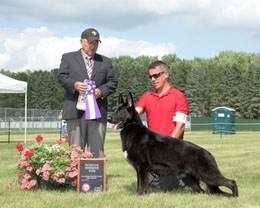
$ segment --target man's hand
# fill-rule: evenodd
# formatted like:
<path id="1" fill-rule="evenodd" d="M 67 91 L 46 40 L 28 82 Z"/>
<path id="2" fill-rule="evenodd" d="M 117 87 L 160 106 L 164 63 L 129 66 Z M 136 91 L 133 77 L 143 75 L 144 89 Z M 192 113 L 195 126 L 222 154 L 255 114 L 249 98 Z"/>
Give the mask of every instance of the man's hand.
<path id="1" fill-rule="evenodd" d="M 95 91 L 95 98 L 97 99 L 101 97 L 102 95 L 102 93 L 100 89 L 98 88 L 96 88 Z"/>
<path id="2" fill-rule="evenodd" d="M 85 94 L 88 89 L 88 85 L 81 82 L 75 82 L 74 86 L 75 90 L 79 92 L 80 93 Z M 102 97 L 102 93 L 100 89 L 98 88 L 96 88 L 95 91 L 95 98 L 97 99 L 101 97 Z"/>
<path id="3" fill-rule="evenodd" d="M 81 82 L 75 82 L 74 87 L 74 89 L 80 93 L 85 93 L 87 91 L 88 87 L 88 85 Z"/>
<path id="4" fill-rule="evenodd" d="M 138 113 L 140 115 L 144 113 L 144 112 L 143 108 L 139 107 L 135 107 L 135 109 Z"/>

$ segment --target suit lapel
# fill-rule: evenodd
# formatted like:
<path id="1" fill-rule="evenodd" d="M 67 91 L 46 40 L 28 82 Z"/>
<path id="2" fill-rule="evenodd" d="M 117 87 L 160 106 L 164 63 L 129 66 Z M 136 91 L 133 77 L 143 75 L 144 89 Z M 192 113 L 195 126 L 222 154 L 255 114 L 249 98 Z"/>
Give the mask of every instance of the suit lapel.
<path id="1" fill-rule="evenodd" d="M 76 52 L 76 58 L 80 66 L 80 68 L 82 72 L 84 75 L 85 78 L 86 76 L 88 80 L 89 79 L 88 74 L 86 69 L 86 65 L 83 59 L 81 52 L 81 50 L 80 50 Z"/>
<path id="2" fill-rule="evenodd" d="M 95 53 L 94 58 L 94 63 L 93 72 L 91 77 L 92 81 L 100 68 L 99 65 L 100 67 L 101 62 L 97 60 L 97 57 Z"/>

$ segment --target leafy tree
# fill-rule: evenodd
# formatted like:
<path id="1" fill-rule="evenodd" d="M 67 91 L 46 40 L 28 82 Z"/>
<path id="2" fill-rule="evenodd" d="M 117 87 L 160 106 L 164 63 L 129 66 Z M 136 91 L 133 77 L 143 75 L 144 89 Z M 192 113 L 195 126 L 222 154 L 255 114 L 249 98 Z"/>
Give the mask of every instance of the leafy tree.
<path id="1" fill-rule="evenodd" d="M 216 107 L 223 106 L 234 108 L 236 111 L 236 116 L 242 118 L 260 118 L 260 53 L 254 53 L 248 54 L 243 52 L 223 51 L 216 57 L 207 59 L 197 58 L 190 60 L 179 59 L 175 54 L 163 55 L 162 60 L 168 65 L 170 74 L 169 81 L 175 88 L 185 93 L 190 107 L 190 114 L 194 116 L 211 116 L 212 109 Z M 130 90 L 136 103 L 142 94 L 153 89 L 153 87 L 148 75 L 148 66 L 159 57 L 140 56 L 135 58 L 128 56 L 121 56 L 116 58 L 112 58 L 113 66 L 119 82 L 116 92 L 109 96 L 109 111 L 113 111 L 117 104 L 117 99 L 119 92 L 125 96 Z M 50 71 L 29 71 L 15 73 L 2 69 L 0 72 L 8 76 L 28 83 L 28 108 L 47 109 L 51 109 L 56 110 L 61 108 L 63 100 L 64 91 L 57 79 L 57 68 Z M 0 94 L 0 108 L 6 107 L 17 108 L 24 108 L 24 94 Z M 38 115 L 45 115 L 43 111 Z"/>
<path id="2" fill-rule="evenodd" d="M 25 96 L 24 94 L 18 93 L 13 93 L 9 94 L 0 94 L 0 107 L 5 108 L 24 108 L 25 102 L 24 103 Z M 2 69 L 0 72 L 1 73 L 11 78 L 16 79 L 22 81 L 27 81 L 28 77 L 28 75 L 24 72 L 13 73 L 9 71 Z"/>

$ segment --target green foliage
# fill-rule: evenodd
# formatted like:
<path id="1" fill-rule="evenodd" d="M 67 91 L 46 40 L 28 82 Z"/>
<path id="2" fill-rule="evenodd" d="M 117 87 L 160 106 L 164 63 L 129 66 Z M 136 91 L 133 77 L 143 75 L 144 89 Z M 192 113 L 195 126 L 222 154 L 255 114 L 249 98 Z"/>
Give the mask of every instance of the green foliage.
<path id="1" fill-rule="evenodd" d="M 187 100 L 189 104 L 190 115 L 193 116 L 200 116 L 199 111 L 198 101 L 199 85 L 199 78 L 197 70 L 194 67 L 188 75 L 187 80 L 187 85 L 185 93 Z"/>
<path id="2" fill-rule="evenodd" d="M 222 51 L 215 57 L 206 59 L 200 58 L 195 58 L 192 60 L 184 60 L 180 59 L 174 54 L 165 55 L 161 59 L 169 66 L 169 82 L 177 89 L 183 92 L 186 96 L 189 102 L 191 115 L 196 116 L 203 116 L 210 117 L 215 107 L 224 106 L 236 109 L 236 117 L 241 118 L 249 118 L 260 119 L 260 53 L 254 53 L 248 54 L 244 52 Z M 135 58 L 128 56 L 121 56 L 116 58 L 112 58 L 113 66 L 118 79 L 118 87 L 115 93 L 109 96 L 109 112 L 114 111 L 117 104 L 117 98 L 119 93 L 125 95 L 131 90 L 135 104 L 142 94 L 153 89 L 151 82 L 148 76 L 148 66 L 159 57 L 140 56 Z M 57 68 L 50 71 L 30 71 L 14 73 L 5 70 L 1 70 L 0 72 L 11 77 L 28 82 L 28 108 L 60 110 L 62 106 L 64 90 L 57 80 Z M 19 108 L 24 108 L 24 95 L 20 94 L 0 94 L 0 108 L 6 107 Z"/>
<path id="3" fill-rule="evenodd" d="M 50 109 L 54 110 L 61 109 L 64 91 L 60 84 L 58 83 L 57 78 L 57 69 L 54 69 L 50 71 L 44 71 L 40 70 L 31 72 L 33 71 L 28 70 L 24 72 L 12 73 L 8 71 L 2 70 L 0 72 L 1 73 L 18 80 L 25 81 L 28 83 L 27 90 L 28 108 L 45 109 Z M 6 107 L 7 108 L 24 108 L 24 94 L 0 94 L 0 107 L 2 108 Z"/>

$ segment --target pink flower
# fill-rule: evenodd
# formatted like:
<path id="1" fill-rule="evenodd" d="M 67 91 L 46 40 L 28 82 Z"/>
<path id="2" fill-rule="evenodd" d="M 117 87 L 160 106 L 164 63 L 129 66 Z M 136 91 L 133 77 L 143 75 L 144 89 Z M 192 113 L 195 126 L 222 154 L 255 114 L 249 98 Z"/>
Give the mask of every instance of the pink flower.
<path id="1" fill-rule="evenodd" d="M 36 171 L 36 175 L 40 175 L 41 171 L 42 170 L 38 169 Z"/>
<path id="2" fill-rule="evenodd" d="M 75 160 L 71 162 L 71 167 L 76 167 L 78 165 L 78 161 L 76 160 Z"/>
<path id="3" fill-rule="evenodd" d="M 18 160 L 15 165 L 15 169 L 18 169 L 20 164 L 20 160 Z"/>
<path id="4" fill-rule="evenodd" d="M 71 153 L 71 151 L 69 150 L 65 150 L 64 154 L 66 154 L 70 155 Z"/>
<path id="5" fill-rule="evenodd" d="M 59 175 L 63 175 L 64 174 L 63 170 L 60 169 L 58 173 Z"/>
<path id="6" fill-rule="evenodd" d="M 16 148 L 19 152 L 23 151 L 24 148 L 22 144 L 18 143 L 16 144 Z"/>
<path id="7" fill-rule="evenodd" d="M 68 141 L 69 141 L 69 137 L 67 136 L 65 136 L 65 140 Z"/>
<path id="8" fill-rule="evenodd" d="M 33 168 L 30 166 L 29 166 L 25 169 L 28 170 L 30 172 L 32 172 Z"/>
<path id="9" fill-rule="evenodd" d="M 63 143 L 62 139 L 58 139 L 60 140 L 57 140 L 57 142 L 59 145 Z"/>
<path id="10" fill-rule="evenodd" d="M 21 167 L 26 167 L 30 166 L 30 162 L 28 161 L 24 161 L 22 162 L 21 163 Z"/>
<path id="11" fill-rule="evenodd" d="M 25 149 L 24 152 L 25 159 L 28 159 L 28 157 L 34 154 L 34 150 L 32 149 Z"/>
<path id="12" fill-rule="evenodd" d="M 77 144 L 72 144 L 70 147 L 74 148 L 74 150 L 79 152 L 83 152 L 83 151 L 80 146 L 76 145 Z"/>
<path id="13" fill-rule="evenodd" d="M 84 157 L 88 158 L 92 158 L 93 156 L 93 154 L 89 152 L 84 152 L 82 153 Z"/>
<path id="14" fill-rule="evenodd" d="M 49 180 L 49 175 L 48 174 L 44 174 L 43 177 L 44 180 L 47 181 Z"/>
<path id="15" fill-rule="evenodd" d="M 76 169 L 75 171 L 74 169 L 72 173 L 71 171 L 68 175 L 69 178 L 73 178 L 77 176 L 78 174 L 78 170 Z"/>
<path id="16" fill-rule="evenodd" d="M 56 174 L 53 178 L 54 181 L 58 182 L 59 178 Z"/>
<path id="17" fill-rule="evenodd" d="M 76 151 L 72 151 L 71 156 L 71 160 L 76 160 L 80 158 L 80 156 Z"/>
<path id="18" fill-rule="evenodd" d="M 70 184 L 74 187 L 77 185 L 77 179 L 76 179 Z"/>
<path id="19" fill-rule="evenodd" d="M 58 181 L 58 183 L 63 184 L 65 184 L 65 178 L 60 178 Z"/>
<path id="20" fill-rule="evenodd" d="M 69 172 L 71 173 L 68 173 L 68 177 L 70 178 L 74 178 L 74 176 L 73 172 Z"/>
<path id="21" fill-rule="evenodd" d="M 26 186 L 27 180 L 22 179 L 24 180 L 20 181 L 20 189 L 23 190 L 24 190 Z"/>
<path id="22" fill-rule="evenodd" d="M 27 173 L 23 174 L 24 179 L 25 179 L 27 180 L 31 178 L 31 175 Z"/>
<path id="23" fill-rule="evenodd" d="M 31 188 L 32 187 L 36 186 L 37 182 L 36 180 L 31 180 L 30 183 Z"/>
<path id="24" fill-rule="evenodd" d="M 65 158 L 64 160 L 65 162 L 69 162 L 71 161 L 67 158 Z"/>
<path id="25" fill-rule="evenodd" d="M 40 135 L 37 135 L 36 138 L 35 138 L 38 143 L 42 141 L 43 139 L 44 138 Z"/>
<path id="26" fill-rule="evenodd" d="M 49 161 L 45 161 L 47 162 L 43 165 L 42 172 L 45 172 L 53 170 L 53 168 L 49 165 Z"/>
<path id="27" fill-rule="evenodd" d="M 17 174 L 19 185 L 21 190 L 31 189 L 37 185 L 37 180 L 31 180 L 37 177 L 42 177 L 42 180 L 57 184 L 68 184 L 72 186 L 77 186 L 78 164 L 78 159 L 83 158 L 92 158 L 93 154 L 89 152 L 83 152 L 79 145 L 74 145 L 63 147 L 62 148 L 58 147 L 52 148 L 52 145 L 46 145 L 40 144 L 32 146 L 32 148 L 25 149 L 21 144 L 17 144 L 18 151 L 24 151 L 16 154 L 21 158 L 16 162 L 15 167 L 18 173 Z M 64 140 L 58 138 L 57 142 L 60 146 L 64 142 L 70 140 L 67 135 Z M 41 135 L 37 135 L 35 139 L 37 142 L 41 142 L 43 139 Z M 44 160 L 40 160 L 39 155 Z M 45 148 L 47 146 L 50 148 Z"/>

